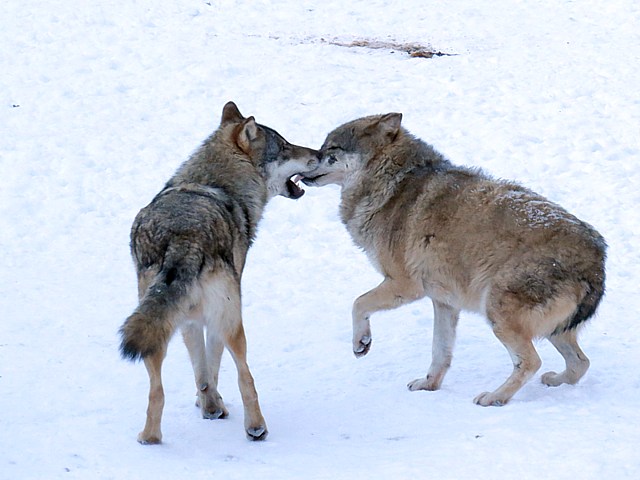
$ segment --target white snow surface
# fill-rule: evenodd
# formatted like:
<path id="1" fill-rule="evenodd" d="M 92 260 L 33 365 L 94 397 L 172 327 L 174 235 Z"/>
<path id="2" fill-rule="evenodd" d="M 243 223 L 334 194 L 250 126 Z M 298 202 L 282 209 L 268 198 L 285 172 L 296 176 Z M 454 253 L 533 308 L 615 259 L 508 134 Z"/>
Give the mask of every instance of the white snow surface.
<path id="1" fill-rule="evenodd" d="M 640 271 L 640 3 L 635 0 L 512 0 L 435 2 L 366 0 L 344 1 L 172 0 L 4 0 L 0 9 L 0 316 L 0 479 L 248 479 L 438 478 L 563 479 L 640 478 L 640 347 L 638 322 Z M 378 284 L 381 279 L 350 239 L 338 217 L 338 187 L 310 188 L 301 200 L 273 199 L 265 213 L 243 277 L 243 312 L 251 366 L 270 433 L 265 443 L 246 440 L 235 368 L 228 354 L 224 355 L 219 388 L 231 413 L 226 420 L 204 421 L 195 405 L 195 383 L 181 336 L 174 337 L 162 372 L 166 394 L 162 446 L 141 446 L 135 440 L 144 423 L 149 381 L 144 367 L 120 359 L 117 329 L 137 305 L 136 282 L 128 247 L 131 222 L 177 168 L 218 125 L 222 106 L 233 99 L 243 113 L 280 131 L 290 142 L 318 148 L 329 131 L 346 121 L 369 114 L 403 112 L 403 125 L 457 163 L 482 168 L 497 177 L 515 180 L 545 196 L 596 227 L 609 242 L 607 296 L 580 338 L 592 366 L 578 386 L 543 387 L 538 374 L 564 368 L 562 358 L 546 340 L 537 344 L 544 367 L 505 407 L 482 408 L 471 403 L 474 395 L 500 386 L 512 369 L 509 355 L 480 316 L 462 313 L 452 367 L 439 392 L 408 392 L 406 382 L 425 375 L 431 356 L 432 306 L 425 300 L 372 317 L 373 347 L 366 357 L 356 360 L 351 352 L 351 304 L 356 297 Z M 359 40 L 418 43 L 452 55 L 426 59 L 384 49 L 348 48 L 330 44 Z"/>

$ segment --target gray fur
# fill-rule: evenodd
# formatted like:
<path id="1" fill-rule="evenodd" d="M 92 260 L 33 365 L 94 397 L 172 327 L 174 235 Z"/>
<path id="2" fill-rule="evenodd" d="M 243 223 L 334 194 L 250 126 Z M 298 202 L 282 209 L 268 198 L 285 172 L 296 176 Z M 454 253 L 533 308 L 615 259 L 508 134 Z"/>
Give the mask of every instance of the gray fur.
<path id="1" fill-rule="evenodd" d="M 150 392 L 147 424 L 138 439 L 143 443 L 160 443 L 160 418 L 164 399 L 160 377 L 160 370 L 169 339 L 180 326 L 193 363 L 200 407 L 204 418 L 226 417 L 226 409 L 217 390 L 217 376 L 223 345 L 230 350 L 238 369 L 240 387 L 245 405 L 245 428 L 250 439 L 263 439 L 267 432 L 245 357 L 246 347 L 240 312 L 240 282 L 248 250 L 255 238 L 258 224 L 268 200 L 277 194 L 297 199 L 304 193 L 290 178 L 317 167 L 318 151 L 290 144 L 274 130 L 256 123 L 253 117 L 244 118 L 230 101 L 224 108 L 220 126 L 178 170 L 152 202 L 138 213 L 131 229 L 131 249 L 138 277 L 140 304 L 119 330 L 123 339 L 120 347 L 123 357 L 132 360 L 144 359 L 150 378 Z M 204 326 L 208 332 L 206 346 L 203 335 Z"/>

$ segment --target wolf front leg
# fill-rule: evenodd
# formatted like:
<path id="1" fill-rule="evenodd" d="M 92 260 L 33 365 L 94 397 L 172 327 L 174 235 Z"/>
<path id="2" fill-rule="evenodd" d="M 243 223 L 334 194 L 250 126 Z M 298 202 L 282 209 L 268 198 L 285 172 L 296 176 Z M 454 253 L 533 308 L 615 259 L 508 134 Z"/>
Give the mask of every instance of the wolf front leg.
<path id="1" fill-rule="evenodd" d="M 421 298 L 425 295 L 422 282 L 408 277 L 394 278 L 387 276 L 380 285 L 359 297 L 354 302 L 352 311 L 353 331 L 353 351 L 356 357 L 360 357 L 366 355 L 370 349 L 372 339 L 370 325 L 370 315 L 378 311 L 393 309 Z"/>
<path id="2" fill-rule="evenodd" d="M 164 404 L 164 393 L 162 384 L 161 373 L 162 364 L 166 354 L 166 347 L 161 350 L 144 358 L 145 366 L 149 375 L 150 385 L 146 422 L 143 430 L 138 436 L 138 441 L 142 444 L 158 444 L 162 442 L 161 424 L 161 420 Z"/>
<path id="3" fill-rule="evenodd" d="M 432 346 L 432 362 L 426 377 L 414 380 L 407 385 L 410 391 L 422 390 L 427 390 L 431 391 L 439 389 L 446 373 L 451 365 L 453 348 L 455 341 L 455 335 L 460 311 L 446 304 L 433 300 L 434 312 L 434 327 Z"/>

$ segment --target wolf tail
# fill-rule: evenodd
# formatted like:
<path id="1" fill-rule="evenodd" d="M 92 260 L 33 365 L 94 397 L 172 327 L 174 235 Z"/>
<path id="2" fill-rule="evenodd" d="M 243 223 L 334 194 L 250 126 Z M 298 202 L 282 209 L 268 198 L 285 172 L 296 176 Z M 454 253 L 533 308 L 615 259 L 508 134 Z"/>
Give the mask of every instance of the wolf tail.
<path id="1" fill-rule="evenodd" d="M 604 273 L 601 278 L 584 282 L 586 293 L 582 300 L 578 305 L 574 313 L 564 330 L 571 330 L 573 329 L 590 318 L 594 315 L 605 292 L 604 279 Z"/>
<path id="2" fill-rule="evenodd" d="M 120 351 L 123 358 L 133 361 L 139 360 L 160 351 L 165 348 L 176 329 L 180 311 L 184 308 L 190 292 L 203 266 L 203 257 L 194 252 L 188 255 L 180 255 L 173 261 L 170 247 L 165 255 L 163 267 L 149 286 L 136 309 L 125 321 L 119 331 L 121 338 Z"/>
<path id="3" fill-rule="evenodd" d="M 583 275 L 581 282 L 584 287 L 584 295 L 577 307 L 573 315 L 569 320 L 564 330 L 566 331 L 574 329 L 594 315 L 605 293 L 605 271 L 606 249 L 606 243 L 602 237 L 595 233 L 598 257 L 598 263 L 587 270 L 589 272 Z"/>

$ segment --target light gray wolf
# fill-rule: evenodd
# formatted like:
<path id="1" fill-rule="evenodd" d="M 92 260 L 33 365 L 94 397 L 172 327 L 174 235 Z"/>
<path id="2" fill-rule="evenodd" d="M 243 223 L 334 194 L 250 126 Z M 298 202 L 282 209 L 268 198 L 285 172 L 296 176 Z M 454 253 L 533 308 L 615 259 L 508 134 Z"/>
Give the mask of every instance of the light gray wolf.
<path id="1" fill-rule="evenodd" d="M 303 174 L 306 186 L 341 185 L 340 216 L 356 245 L 362 248 L 384 279 L 381 284 L 356 299 L 353 305 L 353 350 L 357 357 L 365 355 L 371 347 L 370 316 L 377 311 L 391 309 L 427 296 L 433 300 L 434 326 L 431 364 L 426 376 L 408 383 L 409 390 L 438 390 L 451 363 L 457 324 L 460 310 L 479 312 L 487 318 L 494 333 L 507 349 L 513 361 L 513 371 L 504 383 L 492 392 L 479 393 L 473 401 L 481 406 L 503 406 L 542 365 L 532 342 L 538 338 L 547 338 L 564 358 L 567 367 L 562 373 L 548 372 L 541 377 L 545 385 L 575 384 L 587 371 L 590 362 L 577 343 L 577 331 L 595 312 L 605 290 L 605 240 L 592 227 L 540 195 L 512 182 L 495 180 L 480 170 L 455 166 L 431 146 L 413 136 L 401 126 L 402 114 L 391 113 L 360 118 L 342 125 L 329 134 L 320 150 L 322 158 L 316 170 Z"/>
<path id="2" fill-rule="evenodd" d="M 182 165 L 150 203 L 138 213 L 131 230 L 131 250 L 137 273 L 139 305 L 120 328 L 122 357 L 133 361 L 143 359 L 149 375 L 150 387 L 146 423 L 137 440 L 144 444 L 161 443 L 161 417 L 164 404 L 164 394 L 161 379 L 161 368 L 169 340 L 176 329 L 180 328 L 193 366 L 199 407 L 204 418 L 223 418 L 229 414 L 217 389 L 220 362 L 224 347 L 228 349 L 236 365 L 244 410 L 246 435 L 252 440 L 261 440 L 267 437 L 267 427 L 260 408 L 253 378 L 246 361 L 246 342 L 241 315 L 241 278 L 248 250 L 255 238 L 258 224 L 268 200 L 277 195 L 297 199 L 305 193 L 291 178 L 317 167 L 318 151 L 289 143 L 273 129 L 257 123 L 253 117 L 243 118 L 234 102 L 224 105 L 220 127 Z"/>

